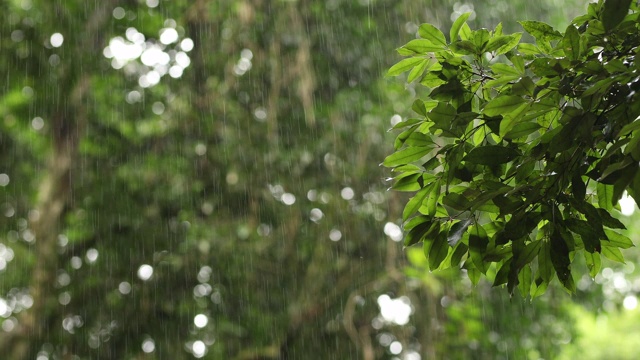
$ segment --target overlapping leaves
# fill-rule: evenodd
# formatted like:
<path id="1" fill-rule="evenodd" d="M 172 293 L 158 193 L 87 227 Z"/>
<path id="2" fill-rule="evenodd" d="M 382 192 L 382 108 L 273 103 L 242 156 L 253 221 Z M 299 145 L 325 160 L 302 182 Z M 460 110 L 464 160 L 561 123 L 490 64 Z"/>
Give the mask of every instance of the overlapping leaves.
<path id="1" fill-rule="evenodd" d="M 521 43 L 521 33 L 504 35 L 501 28 L 472 30 L 466 22 L 470 14 L 464 14 L 455 21 L 447 39 L 441 31 L 428 23 L 419 27 L 419 37 L 397 50 L 407 58 L 390 68 L 388 75 L 393 76 L 408 72 L 408 81 L 418 81 L 429 90 L 428 99 L 417 99 L 412 108 L 419 116 L 394 126 L 400 132 L 395 143 L 396 151 L 385 159 L 383 165 L 394 168 L 394 190 L 415 192 L 403 211 L 406 246 L 422 243 L 431 270 L 461 265 L 475 283 L 482 273 L 493 279 L 495 285 L 506 284 L 511 293 L 517 288 L 525 296 L 540 296 L 555 277 L 571 293 L 576 290 L 571 267 L 577 253 L 582 253 L 591 276 L 595 276 L 601 267 L 601 255 L 613 261 L 624 261 L 620 250 L 633 246 L 632 241 L 617 231 L 625 226 L 611 215 L 624 191 L 640 201 L 640 99 L 636 92 L 640 90 L 640 22 L 636 5 L 628 1 L 609 0 L 590 4 L 587 14 L 576 18 L 563 33 L 542 22 L 521 21 L 522 28 L 535 39 L 535 43 Z"/>

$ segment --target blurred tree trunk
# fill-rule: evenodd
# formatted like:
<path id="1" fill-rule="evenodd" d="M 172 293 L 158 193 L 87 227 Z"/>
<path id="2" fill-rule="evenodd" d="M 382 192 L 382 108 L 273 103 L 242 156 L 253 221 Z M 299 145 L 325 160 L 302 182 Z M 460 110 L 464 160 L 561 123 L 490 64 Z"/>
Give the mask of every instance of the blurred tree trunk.
<path id="1" fill-rule="evenodd" d="M 98 65 L 94 54 L 99 54 L 103 46 L 103 29 L 110 19 L 115 0 L 97 3 L 87 16 L 82 26 L 70 28 L 77 19 L 70 17 L 68 10 L 62 4 L 49 4 L 51 13 L 60 15 L 62 24 L 68 25 L 69 40 L 65 39 L 65 46 L 70 47 L 69 52 L 71 63 L 68 68 L 61 67 L 51 78 L 42 81 L 42 96 L 48 93 L 60 93 L 58 100 L 46 99 L 45 114 L 51 121 L 51 149 L 47 167 L 39 186 L 37 199 L 30 216 L 31 223 L 30 227 L 35 237 L 35 243 L 33 247 L 34 265 L 29 286 L 29 293 L 33 300 L 32 307 L 21 312 L 18 317 L 18 328 L 4 337 L 0 344 L 4 354 L 10 354 L 10 359 L 33 359 L 50 334 L 58 332 L 51 327 L 61 325 L 52 322 L 56 314 L 56 309 L 59 305 L 56 288 L 57 272 L 59 268 L 58 238 L 63 228 L 64 217 L 72 204 L 74 182 L 82 175 L 76 174 L 78 159 L 78 147 L 87 122 L 88 111 L 87 102 L 90 90 L 92 71 Z M 41 66 L 47 66 L 47 59 L 40 59 Z M 78 36 L 78 41 L 74 42 L 73 36 Z"/>

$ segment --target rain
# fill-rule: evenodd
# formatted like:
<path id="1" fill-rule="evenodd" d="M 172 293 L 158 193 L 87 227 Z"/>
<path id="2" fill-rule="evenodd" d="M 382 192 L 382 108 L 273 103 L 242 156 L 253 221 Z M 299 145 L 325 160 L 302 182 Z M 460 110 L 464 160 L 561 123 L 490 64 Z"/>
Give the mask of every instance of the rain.
<path id="1" fill-rule="evenodd" d="M 533 18 L 564 29 L 571 19 L 585 12 L 587 0 L 558 1 L 266 0 L 112 0 L 96 1 L 0 0 L 0 349 L 0 359 L 38 359 L 364 359 L 410 360 L 443 359 L 597 359 L 599 355 L 633 360 L 639 339 L 640 253 L 634 248 L 624 251 L 626 263 L 603 262 L 601 274 L 576 278 L 577 293 L 571 297 L 556 284 L 535 300 L 514 296 L 484 280 L 474 286 L 464 268 L 431 272 L 421 246 L 404 247 L 402 212 L 409 193 L 390 190 L 391 170 L 379 165 L 393 150 L 396 133 L 388 129 L 413 116 L 412 105 L 426 90 L 402 78 L 385 77 L 387 70 L 401 58 L 395 50 L 415 37 L 422 22 L 447 30 L 460 15 L 471 11 L 470 26 L 492 28 L 502 21 L 505 33 L 523 31 L 516 21 Z M 640 221 L 634 200 L 625 193 L 616 211 L 636 244 Z"/>

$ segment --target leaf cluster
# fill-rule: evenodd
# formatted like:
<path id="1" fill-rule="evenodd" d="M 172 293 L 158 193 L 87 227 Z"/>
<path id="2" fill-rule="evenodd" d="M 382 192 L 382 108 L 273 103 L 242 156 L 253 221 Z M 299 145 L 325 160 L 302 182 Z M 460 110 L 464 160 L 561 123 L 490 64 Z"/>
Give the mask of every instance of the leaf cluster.
<path id="1" fill-rule="evenodd" d="M 576 291 L 571 268 L 577 254 L 583 257 L 593 278 L 600 270 L 602 256 L 615 261 L 624 262 L 621 250 L 633 246 L 631 240 L 617 231 L 625 226 L 611 214 L 625 191 L 640 202 L 640 97 L 637 92 L 640 88 L 640 19 L 635 2 L 607 0 L 589 4 L 587 14 L 575 18 L 563 33 L 539 21 L 521 21 L 522 28 L 535 39 L 535 43 L 521 42 L 522 33 L 503 34 L 500 23 L 495 29 L 472 30 L 466 22 L 470 14 L 463 14 L 454 22 L 447 40 L 442 32 L 430 24 L 419 26 L 419 39 L 411 40 L 397 51 L 407 57 L 388 69 L 388 77 L 408 72 L 408 82 L 417 81 L 429 90 L 427 98 L 415 100 L 412 109 L 418 115 L 393 126 L 400 132 L 395 141 L 395 151 L 384 160 L 384 165 L 394 169 L 393 190 L 415 192 L 404 208 L 405 247 L 422 243 L 431 270 L 461 265 L 475 284 L 483 274 L 493 279 L 494 285 L 506 285 L 511 294 L 517 287 L 523 296 L 539 297 L 555 277 L 569 293 Z"/>

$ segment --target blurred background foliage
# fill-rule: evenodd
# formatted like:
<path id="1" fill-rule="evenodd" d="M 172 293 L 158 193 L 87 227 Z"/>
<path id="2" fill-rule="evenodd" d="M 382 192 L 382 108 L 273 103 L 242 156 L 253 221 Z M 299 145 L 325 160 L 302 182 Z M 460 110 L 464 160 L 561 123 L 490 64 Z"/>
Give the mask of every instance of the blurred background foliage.
<path id="1" fill-rule="evenodd" d="M 460 271 L 429 273 L 417 249 L 402 249 L 400 222 L 401 194 L 387 192 L 386 171 L 378 165 L 391 148 L 392 135 L 385 133 L 392 123 L 406 116 L 416 90 L 381 75 L 399 58 L 393 50 L 415 36 L 419 23 L 430 22 L 446 29 L 459 14 L 472 10 L 471 27 L 492 27 L 501 20 L 507 31 L 520 31 L 515 20 L 538 19 L 562 28 L 585 9 L 584 1 L 454 1 L 316 0 L 279 1 L 257 0 L 111 0 L 92 2 L 69 0 L 1 0 L 0 36 L 0 197 L 0 351 L 5 359 L 378 359 L 595 358 L 631 356 L 637 317 L 637 250 L 626 251 L 627 266 L 610 265 L 595 279 L 579 279 L 579 294 L 572 298 L 556 287 L 534 303 L 514 298 L 484 282 L 473 288 Z M 638 233 L 633 216 L 626 219 L 632 239 Z"/>

